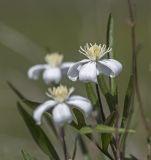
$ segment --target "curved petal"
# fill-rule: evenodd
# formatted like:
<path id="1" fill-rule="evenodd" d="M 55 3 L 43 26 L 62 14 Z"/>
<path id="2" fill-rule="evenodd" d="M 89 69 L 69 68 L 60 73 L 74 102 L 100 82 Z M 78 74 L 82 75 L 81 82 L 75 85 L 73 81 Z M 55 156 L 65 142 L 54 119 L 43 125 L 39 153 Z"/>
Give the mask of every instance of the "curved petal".
<path id="1" fill-rule="evenodd" d="M 59 104 L 53 109 L 52 113 L 53 115 L 53 119 L 55 123 L 61 126 L 63 126 L 65 122 L 66 122 L 70 123 L 72 120 L 72 116 L 71 112 L 69 108 L 66 104 L 62 103 L 63 104 Z"/>
<path id="2" fill-rule="evenodd" d="M 90 62 L 85 64 L 80 68 L 79 75 L 79 80 L 87 82 L 90 81 L 97 83 L 97 75 L 96 62 Z"/>
<path id="3" fill-rule="evenodd" d="M 67 74 L 70 80 L 71 79 L 72 81 L 76 81 L 78 77 L 79 73 L 79 68 L 81 65 L 86 63 L 90 61 L 91 60 L 85 59 L 83 60 L 73 64 L 69 69 L 67 73 Z"/>
<path id="4" fill-rule="evenodd" d="M 72 100 L 79 100 L 88 101 L 88 102 L 90 101 L 86 98 L 78 95 L 72 95 L 71 97 L 70 95 L 69 101 Z"/>
<path id="5" fill-rule="evenodd" d="M 69 69 L 74 63 L 72 62 L 64 62 L 66 63 L 62 63 L 60 67 L 61 67 L 61 70 L 63 74 L 67 74 L 67 73 Z"/>
<path id="6" fill-rule="evenodd" d="M 57 84 L 60 82 L 62 76 L 61 71 L 59 68 L 55 68 L 51 67 L 53 68 L 50 67 L 46 69 L 43 74 L 43 78 L 46 84 L 54 83 Z"/>
<path id="7" fill-rule="evenodd" d="M 41 120 L 43 113 L 47 111 L 47 110 L 51 108 L 58 103 L 52 100 L 51 100 L 44 102 L 44 103 L 37 107 L 37 110 L 36 108 L 33 114 L 33 117 L 37 124 L 40 125 L 41 124 Z"/>
<path id="8" fill-rule="evenodd" d="M 45 69 L 46 69 L 46 65 L 38 64 L 40 65 L 35 65 L 31 67 L 28 71 L 28 77 L 31 79 L 37 80 L 39 77 L 41 72 Z"/>
<path id="9" fill-rule="evenodd" d="M 83 112 L 84 110 L 85 115 L 88 116 L 92 111 L 92 106 L 91 102 L 87 99 L 86 101 L 85 99 L 83 96 L 84 99 L 75 99 L 73 100 L 69 99 L 66 103 L 70 105 L 75 106 L 82 110 Z"/>
<path id="10" fill-rule="evenodd" d="M 113 59 L 104 59 L 100 61 L 99 62 L 97 65 L 97 70 L 98 68 L 99 72 L 104 74 L 113 78 L 120 74 L 120 73 L 122 70 L 122 64 L 119 62 Z"/>

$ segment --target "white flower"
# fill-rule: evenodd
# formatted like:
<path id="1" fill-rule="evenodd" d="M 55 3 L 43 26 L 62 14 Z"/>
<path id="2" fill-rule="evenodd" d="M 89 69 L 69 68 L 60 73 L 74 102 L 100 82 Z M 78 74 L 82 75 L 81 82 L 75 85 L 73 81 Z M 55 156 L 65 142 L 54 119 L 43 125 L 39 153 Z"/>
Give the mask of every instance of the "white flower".
<path id="1" fill-rule="evenodd" d="M 106 45 L 104 45 L 98 44 L 100 45 L 94 44 L 93 46 L 90 42 L 90 44 L 86 44 L 83 48 L 81 46 L 79 52 L 86 56 L 88 58 L 76 63 L 70 67 L 67 74 L 68 74 L 69 79 L 73 80 L 71 81 L 76 81 L 79 77 L 79 80 L 84 81 L 91 81 L 97 83 L 97 76 L 101 74 L 103 74 L 112 77 L 112 78 L 117 76 L 121 71 L 122 70 L 122 66 L 121 63 L 113 59 L 109 59 L 105 58 L 105 54 L 110 52 L 111 50 L 111 48 L 106 48 Z"/>
<path id="2" fill-rule="evenodd" d="M 75 106 L 82 110 L 85 114 L 87 116 L 91 113 L 92 109 L 92 106 L 90 101 L 86 98 L 79 96 L 75 95 L 71 96 L 71 95 L 74 90 L 74 88 L 67 89 L 67 87 L 62 85 L 59 85 L 61 86 L 50 88 L 48 89 L 47 96 L 51 98 L 52 99 L 45 102 L 39 106 L 37 108 L 34 112 L 33 116 L 37 124 L 41 124 L 41 120 L 43 113 L 47 111 L 52 108 L 53 108 L 52 113 L 53 119 L 55 123 L 61 126 L 66 122 L 70 123 L 72 120 L 72 114 L 70 108 Z"/>
<path id="3" fill-rule="evenodd" d="M 54 83 L 57 84 L 60 82 L 62 75 L 62 74 L 66 74 L 70 66 L 74 64 L 71 62 L 62 63 L 63 57 L 63 55 L 56 53 L 52 53 L 54 54 L 47 54 L 45 58 L 45 62 L 46 60 L 47 64 L 40 64 L 32 66 L 28 71 L 28 76 L 30 79 L 37 80 L 40 76 L 41 72 L 43 72 L 43 79 L 46 84 Z"/>

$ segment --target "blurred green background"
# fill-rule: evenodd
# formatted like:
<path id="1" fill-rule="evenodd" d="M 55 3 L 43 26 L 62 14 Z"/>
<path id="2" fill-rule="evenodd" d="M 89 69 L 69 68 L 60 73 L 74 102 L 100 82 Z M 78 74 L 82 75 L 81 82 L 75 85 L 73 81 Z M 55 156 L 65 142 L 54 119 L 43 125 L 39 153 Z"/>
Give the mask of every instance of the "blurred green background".
<path id="1" fill-rule="evenodd" d="M 25 149 L 40 159 L 46 160 L 46 158 L 33 141 L 27 129 L 16 108 L 16 102 L 17 98 L 7 85 L 5 81 L 10 81 L 27 97 L 36 101 L 42 101 L 46 99 L 45 94 L 46 87 L 42 81 L 32 81 L 27 79 L 27 70 L 32 65 L 44 62 L 43 58 L 46 53 L 47 46 L 52 51 L 58 51 L 65 54 L 65 61 L 76 61 L 83 57 L 78 53 L 79 45 L 83 45 L 87 42 L 105 43 L 106 39 L 106 25 L 109 12 L 113 13 L 115 23 L 114 34 L 115 38 L 114 49 L 117 58 L 123 65 L 123 71 L 118 79 L 120 95 L 120 107 L 123 107 L 124 92 L 125 92 L 130 73 L 131 51 L 131 47 L 130 30 L 128 24 L 128 18 L 127 1 L 115 0 L 0 0 L 0 160 L 13 160 L 20 159 L 20 153 L 21 149 Z M 151 119 L 151 101 L 150 97 L 151 89 L 151 56 L 150 52 L 151 48 L 151 4 L 150 0 L 135 0 L 135 14 L 137 26 L 136 28 L 137 36 L 137 43 L 141 43 L 141 49 L 138 56 L 138 62 L 139 80 L 142 98 L 144 103 L 146 116 Z M 139 157 L 143 160 L 146 153 L 146 133 L 141 121 L 140 115 L 137 103 L 136 102 L 132 127 L 138 131 L 135 135 L 129 137 L 128 147 L 127 151 Z M 78 94 L 80 92 L 85 95 L 85 90 L 79 88 L 84 87 L 80 82 L 76 83 L 76 84 L 66 80 L 65 78 L 64 83 L 68 82 L 69 86 L 74 85 Z"/>

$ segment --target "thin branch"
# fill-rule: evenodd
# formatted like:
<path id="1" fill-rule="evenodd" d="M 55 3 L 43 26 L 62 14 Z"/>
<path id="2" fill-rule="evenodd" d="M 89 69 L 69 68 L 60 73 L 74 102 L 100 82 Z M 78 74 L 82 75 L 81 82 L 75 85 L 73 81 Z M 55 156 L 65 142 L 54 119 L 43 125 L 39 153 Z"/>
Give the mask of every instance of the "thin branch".
<path id="1" fill-rule="evenodd" d="M 136 94 L 137 100 L 138 98 L 139 107 L 143 123 L 147 132 L 150 137 L 151 135 L 151 130 L 145 116 L 144 107 L 140 93 L 139 85 L 138 80 L 137 62 L 137 52 L 136 37 L 135 27 L 136 25 L 134 17 L 132 5 L 131 0 L 128 0 L 129 13 L 130 17 L 130 22 L 129 20 L 130 24 L 131 31 L 132 47 L 132 72 L 134 76 L 134 87 Z"/>
<path id="2" fill-rule="evenodd" d="M 126 128 L 126 131 L 129 127 L 131 122 L 133 110 L 134 110 L 134 101 L 135 93 L 138 100 L 139 106 L 140 111 L 142 120 L 145 128 L 148 134 L 148 136 L 151 136 L 151 130 L 145 116 L 144 107 L 140 93 L 139 85 L 138 80 L 137 62 L 138 48 L 138 46 L 136 44 L 136 24 L 134 16 L 133 9 L 132 5 L 131 0 L 127 0 L 128 4 L 129 16 L 129 24 L 131 31 L 132 48 L 132 67 L 133 83 L 133 89 L 132 100 L 130 106 L 129 116 Z M 128 134 L 127 132 L 124 136 L 124 140 L 122 148 L 123 153 L 122 154 L 123 158 L 125 156 L 126 140 Z"/>

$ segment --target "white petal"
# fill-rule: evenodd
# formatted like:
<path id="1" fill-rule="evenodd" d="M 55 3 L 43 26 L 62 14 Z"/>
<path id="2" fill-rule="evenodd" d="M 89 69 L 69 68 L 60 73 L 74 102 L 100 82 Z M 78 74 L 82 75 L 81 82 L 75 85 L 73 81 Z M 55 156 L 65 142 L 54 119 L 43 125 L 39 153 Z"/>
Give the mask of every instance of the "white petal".
<path id="1" fill-rule="evenodd" d="M 40 65 L 35 65 L 31 67 L 28 71 L 28 77 L 31 79 L 37 80 L 39 78 L 41 71 L 44 71 L 42 70 L 46 69 L 46 65 L 44 65 L 38 64 Z"/>
<path id="2" fill-rule="evenodd" d="M 115 77 L 122 71 L 122 67 L 121 63 L 113 59 L 103 59 L 102 61 L 101 59 L 97 65 L 98 68 L 97 68 L 100 72 L 101 73 L 105 74 L 106 75 L 111 77 Z"/>
<path id="3" fill-rule="evenodd" d="M 71 112 L 69 108 L 66 104 L 62 103 L 63 104 L 59 104 L 53 109 L 52 113 L 53 115 L 53 119 L 55 123 L 61 126 L 64 125 L 65 121 L 66 122 L 70 123 L 72 120 L 72 116 Z"/>
<path id="4" fill-rule="evenodd" d="M 86 63 L 90 61 L 91 60 L 85 59 L 83 60 L 73 64 L 69 69 L 67 74 L 70 80 L 71 78 L 72 81 L 76 81 L 78 77 L 79 73 L 79 70 L 78 69 L 81 65 Z"/>
<path id="5" fill-rule="evenodd" d="M 54 83 L 57 84 L 60 82 L 62 76 L 60 68 L 55 68 L 51 67 L 53 68 L 50 67 L 49 68 L 45 70 L 43 74 L 43 78 L 46 84 Z"/>
<path id="6" fill-rule="evenodd" d="M 72 62 L 64 62 L 66 63 L 62 63 L 60 67 L 61 67 L 61 70 L 64 75 L 67 74 L 67 73 L 69 69 L 74 63 Z"/>
<path id="7" fill-rule="evenodd" d="M 91 113 L 92 109 L 92 105 L 90 101 L 87 99 L 86 101 L 85 99 L 83 96 L 84 99 L 77 99 L 73 100 L 69 99 L 66 103 L 70 105 L 75 106 L 82 110 L 82 112 L 83 110 L 86 116 L 87 116 Z"/>
<path id="8" fill-rule="evenodd" d="M 58 103 L 52 100 L 48 100 L 50 101 L 47 101 L 39 106 L 37 108 L 34 112 L 33 115 L 33 117 L 37 124 L 40 125 L 41 124 L 41 120 L 43 113 L 47 111 L 47 110 L 51 108 Z"/>
<path id="9" fill-rule="evenodd" d="M 85 64 L 80 68 L 79 75 L 79 80 L 86 82 L 91 81 L 97 83 L 97 75 L 96 62 L 90 62 Z"/>
<path id="10" fill-rule="evenodd" d="M 90 101 L 86 98 L 78 95 L 72 95 L 74 96 L 70 96 L 69 101 L 72 100 L 81 100 L 88 101 L 88 102 Z"/>

